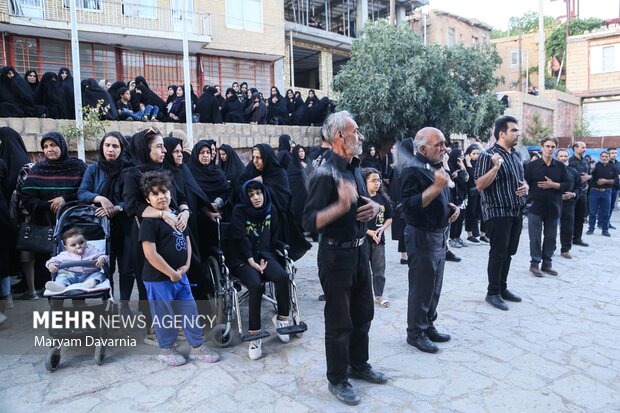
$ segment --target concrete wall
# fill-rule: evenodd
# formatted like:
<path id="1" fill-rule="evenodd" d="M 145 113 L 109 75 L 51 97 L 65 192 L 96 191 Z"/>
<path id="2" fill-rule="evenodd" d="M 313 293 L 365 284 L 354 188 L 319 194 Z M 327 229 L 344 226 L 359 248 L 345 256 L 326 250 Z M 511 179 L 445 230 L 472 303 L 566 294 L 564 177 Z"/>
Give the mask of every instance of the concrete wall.
<path id="1" fill-rule="evenodd" d="M 219 145 L 225 143 L 230 145 L 241 154 L 248 152 L 250 148 L 259 143 L 269 143 L 272 147 L 277 148 L 279 136 L 284 133 L 289 134 L 296 143 L 306 147 L 320 144 L 320 128 L 314 127 L 236 124 L 193 124 L 194 142 L 203 139 L 214 139 Z M 50 131 L 59 131 L 72 124 L 72 121 L 34 118 L 0 118 L 0 126 L 9 126 L 21 134 L 27 149 L 36 160 L 41 156 L 40 139 L 43 134 Z M 185 124 L 132 122 L 123 121 L 119 122 L 110 122 L 105 126 L 106 131 L 119 131 L 124 135 L 132 135 L 151 126 L 157 127 L 165 137 L 174 129 L 186 130 Z M 94 140 L 86 140 L 87 158 L 96 159 L 97 144 Z M 70 151 L 76 151 L 77 142 L 69 141 Z"/>

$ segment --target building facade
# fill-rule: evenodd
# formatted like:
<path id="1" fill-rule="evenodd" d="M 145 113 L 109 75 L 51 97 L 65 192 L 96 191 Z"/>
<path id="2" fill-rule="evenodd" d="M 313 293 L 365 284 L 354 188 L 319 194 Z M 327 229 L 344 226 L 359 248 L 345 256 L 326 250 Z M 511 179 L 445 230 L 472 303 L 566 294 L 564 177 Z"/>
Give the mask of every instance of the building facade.
<path id="1" fill-rule="evenodd" d="M 503 77 L 504 83 L 497 86 L 495 91 L 516 91 L 527 92 L 530 87 L 534 87 L 539 88 L 538 75 L 537 69 L 539 64 L 538 54 L 539 36 L 537 32 L 526 34 L 506 37 L 491 40 L 502 60 L 502 62 L 495 72 L 495 77 Z"/>
<path id="2" fill-rule="evenodd" d="M 567 47 L 567 61 L 566 84 L 568 90 L 575 95 L 581 97 L 582 101 L 583 118 L 589 125 L 591 136 L 600 137 L 620 136 L 620 27 L 614 25 L 610 28 L 583 35 L 569 37 Z"/>
<path id="3" fill-rule="evenodd" d="M 483 44 L 489 44 L 492 27 L 480 20 L 464 17 L 440 10 L 434 9 L 426 11 L 418 9 L 408 18 L 411 28 L 423 38 L 426 36 L 427 44 L 436 44 L 446 46 L 450 46 L 458 44 L 462 44 L 466 46 L 475 46 Z"/>
<path id="4" fill-rule="evenodd" d="M 76 0 L 80 48 L 81 77 L 127 81 L 140 75 L 146 77 L 150 87 L 163 97 L 167 95 L 167 85 L 183 83 L 182 41 L 184 29 L 187 29 L 190 57 L 191 82 L 198 95 L 205 85 L 221 85 L 224 90 L 234 82 L 246 81 L 252 86 L 266 93 L 273 84 L 282 84 L 282 69 L 285 52 L 283 4 L 281 0 L 187 0 L 188 11 L 184 17 L 184 0 Z M 3 33 L 0 45 L 0 64 L 13 66 L 20 74 L 32 68 L 41 75 L 48 71 L 58 72 L 60 66 L 71 67 L 70 20 L 69 0 L 0 0 L 0 28 Z"/>

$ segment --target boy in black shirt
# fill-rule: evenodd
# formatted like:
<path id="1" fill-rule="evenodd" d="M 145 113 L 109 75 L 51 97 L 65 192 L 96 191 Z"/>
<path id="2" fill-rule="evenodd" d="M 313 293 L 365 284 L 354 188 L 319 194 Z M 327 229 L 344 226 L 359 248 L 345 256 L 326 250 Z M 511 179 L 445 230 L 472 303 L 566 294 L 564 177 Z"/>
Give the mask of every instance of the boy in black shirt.
<path id="1" fill-rule="evenodd" d="M 142 103 L 140 103 L 140 111 L 134 112 L 130 101 L 131 95 L 129 89 L 122 87 L 118 90 L 119 98 L 115 103 L 120 120 L 126 120 L 157 121 L 156 118 L 159 112 L 159 108 L 156 106 L 148 105 L 146 106 Z"/>
<path id="2" fill-rule="evenodd" d="M 155 331 L 162 353 L 158 358 L 172 366 L 178 366 L 186 363 L 187 359 L 174 348 L 177 337 L 176 321 L 181 320 L 187 341 L 194 348 L 194 355 L 189 355 L 190 359 L 195 359 L 208 363 L 218 362 L 219 356 L 203 344 L 202 332 L 198 322 L 198 312 L 186 274 L 189 269 L 191 260 L 191 245 L 187 230 L 180 232 L 172 228 L 161 218 L 166 214 L 175 214 L 170 208 L 171 197 L 170 190 L 172 184 L 168 175 L 162 172 L 146 172 L 141 179 L 141 188 L 148 204 L 161 212 L 159 218 L 144 218 L 140 226 L 139 238 L 145 255 L 145 259 L 142 279 L 145 285 L 152 314 Z"/>
<path id="3" fill-rule="evenodd" d="M 368 222 L 368 228 L 366 232 L 367 240 L 369 245 L 370 265 L 372 270 L 373 284 L 375 300 L 381 307 L 385 308 L 389 307 L 389 300 L 383 296 L 385 281 L 385 238 L 384 231 L 391 226 L 392 220 L 392 208 L 389 200 L 382 189 L 382 180 L 380 172 L 374 168 L 366 168 L 362 170 L 366 183 L 368 192 L 372 200 L 381 206 L 375 219 Z"/>

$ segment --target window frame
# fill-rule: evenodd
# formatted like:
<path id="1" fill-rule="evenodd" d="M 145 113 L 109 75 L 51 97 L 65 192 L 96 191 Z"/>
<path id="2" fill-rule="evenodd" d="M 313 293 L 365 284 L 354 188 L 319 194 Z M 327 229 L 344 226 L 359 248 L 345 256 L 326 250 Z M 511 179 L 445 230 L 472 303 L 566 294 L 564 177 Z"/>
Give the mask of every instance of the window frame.
<path id="1" fill-rule="evenodd" d="M 616 49 L 617 49 L 616 45 L 601 46 L 601 73 L 609 73 L 617 71 L 616 54 Z M 611 63 L 611 67 L 606 67 L 606 62 L 605 51 L 608 50 L 612 50 Z"/>
<path id="2" fill-rule="evenodd" d="M 225 0 L 225 23 L 227 28 L 237 30 L 242 30 L 260 33 L 264 33 L 264 0 L 236 0 L 241 2 L 242 6 L 241 15 L 243 16 L 239 19 L 234 20 L 241 20 L 241 24 L 236 24 L 230 23 L 229 18 L 230 2 L 235 0 Z M 256 1 L 260 2 L 260 29 L 252 27 L 249 27 L 248 22 L 246 18 L 246 1 Z"/>
<path id="3" fill-rule="evenodd" d="M 91 0 L 96 2 L 99 6 L 100 7 L 96 9 L 90 8 L 80 7 L 80 3 L 83 7 L 85 1 L 88 1 L 86 0 L 76 0 L 76 5 L 77 5 L 76 9 L 82 11 L 94 12 L 103 13 L 103 0 Z M 70 0 L 62 0 L 62 6 L 65 8 L 70 9 Z"/>
<path id="4" fill-rule="evenodd" d="M 154 12 L 155 10 L 154 16 L 135 15 L 127 14 L 125 12 L 125 7 L 129 6 L 130 7 L 135 7 L 139 8 L 146 7 L 141 4 L 137 4 L 133 2 L 137 1 L 141 2 L 145 0 L 122 0 L 121 6 L 122 10 L 122 16 L 125 17 L 130 18 L 153 19 L 157 19 L 159 15 L 157 3 L 157 0 L 151 0 L 154 6 Z"/>

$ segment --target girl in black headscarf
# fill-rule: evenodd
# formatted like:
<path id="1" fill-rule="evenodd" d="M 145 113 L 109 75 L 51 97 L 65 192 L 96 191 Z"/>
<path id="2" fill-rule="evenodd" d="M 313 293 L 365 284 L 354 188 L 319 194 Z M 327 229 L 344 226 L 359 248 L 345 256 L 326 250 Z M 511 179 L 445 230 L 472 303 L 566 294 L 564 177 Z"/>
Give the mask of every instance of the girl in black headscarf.
<path id="1" fill-rule="evenodd" d="M 185 99 L 186 99 L 184 87 L 177 87 L 176 92 L 176 97 L 173 101 L 168 112 L 168 121 L 172 122 L 185 123 L 186 119 L 186 108 Z"/>
<path id="2" fill-rule="evenodd" d="M 279 144 L 278 148 L 277 159 L 281 166 L 286 170 L 287 170 L 291 161 L 291 137 L 287 134 L 282 134 L 279 138 Z"/>
<path id="3" fill-rule="evenodd" d="M 308 96 L 305 102 L 308 112 L 308 116 L 309 120 L 312 125 L 317 125 L 317 121 L 320 117 L 320 113 L 321 109 L 319 106 L 319 101 L 314 90 L 310 89 L 308 92 Z"/>
<path id="4" fill-rule="evenodd" d="M 83 177 L 86 167 L 85 163 L 80 159 L 68 156 L 68 147 L 63 135 L 57 132 L 49 132 L 41 139 L 41 145 L 45 158 L 34 165 L 31 169 L 21 189 L 21 196 L 24 207 L 30 215 L 32 224 L 46 226 L 55 224 L 57 210 L 67 202 L 77 200 L 77 193 Z M 35 285 L 37 289 L 42 288 L 49 279 L 49 273 L 43 264 L 49 258 L 48 254 L 35 253 Z"/>
<path id="5" fill-rule="evenodd" d="M 168 94 L 167 98 L 165 102 L 167 111 L 169 112 L 172 105 L 178 96 L 176 94 L 178 86 L 176 85 L 171 85 L 167 87 Z"/>
<path id="6" fill-rule="evenodd" d="M 90 78 L 84 80 L 81 82 L 82 96 L 82 100 L 83 106 L 87 106 L 93 109 L 99 109 L 101 119 L 114 120 L 118 119 L 118 113 L 114 101 L 108 92 L 100 86 L 95 79 Z"/>
<path id="7" fill-rule="evenodd" d="M 220 167 L 223 171 L 233 191 L 233 196 L 237 195 L 236 191 L 240 184 L 239 179 L 245 168 L 239 156 L 231 146 L 227 144 L 222 144 L 219 149 L 220 161 Z"/>
<path id="8" fill-rule="evenodd" d="M 139 308 L 147 318 L 147 325 L 150 326 L 150 310 L 145 286 L 142 280 L 142 276 L 144 261 L 144 253 L 139 240 L 139 226 L 137 222 L 143 218 L 155 218 L 162 219 L 173 228 L 182 232 L 187 226 L 190 214 L 186 196 L 178 188 L 174 182 L 171 189 L 171 201 L 170 206 L 175 214 L 163 214 L 158 210 L 150 206 L 146 201 L 140 186 L 140 181 L 143 174 L 150 171 L 165 171 L 163 163 L 166 151 L 161 133 L 156 129 L 150 128 L 136 134 L 132 137 L 131 150 L 136 166 L 127 170 L 123 176 L 123 199 L 125 203 L 127 213 L 132 222 L 132 230 L 131 237 L 134 248 L 135 264 L 134 268 L 139 295 Z M 157 345 L 156 337 L 153 330 L 149 330 L 145 339 L 146 344 Z"/>
<path id="9" fill-rule="evenodd" d="M 131 166 L 124 156 L 127 145 L 125 138 L 118 132 L 107 132 L 99 144 L 99 161 L 88 166 L 78 192 L 79 201 L 96 204 L 100 207 L 96 211 L 96 216 L 106 216 L 110 219 L 111 227 L 111 248 L 110 261 L 112 274 L 117 261 L 119 266 L 120 297 L 122 309 L 127 310 L 135 278 L 133 264 L 133 246 L 131 242 L 131 229 L 132 223 L 125 210 L 126 206 L 122 196 L 122 173 Z"/>
<path id="10" fill-rule="evenodd" d="M 364 157 L 361 163 L 361 168 L 369 168 L 367 167 L 373 168 L 381 172 L 382 176 L 384 174 L 382 161 L 379 154 L 377 148 L 373 145 L 368 146 L 368 147 Z"/>
<path id="11" fill-rule="evenodd" d="M 55 119 L 68 119 L 70 116 L 69 109 L 67 106 L 67 100 L 65 97 L 64 90 L 61 86 L 55 73 L 51 72 L 46 72 L 41 79 L 35 95 L 35 101 L 37 104 L 45 106 L 47 110 L 48 117 Z"/>
<path id="12" fill-rule="evenodd" d="M 130 101 L 131 107 L 133 112 L 139 112 L 141 109 L 140 105 L 142 102 L 142 92 L 136 86 L 135 80 L 130 80 L 132 81 L 127 82 L 127 87 L 130 92 Z"/>
<path id="13" fill-rule="evenodd" d="M 395 166 L 390 189 L 390 197 L 393 203 L 394 210 L 391 235 L 393 241 L 398 241 L 398 251 L 401 255 L 400 264 L 407 264 L 407 258 L 406 247 L 404 237 L 404 232 L 406 224 L 404 218 L 404 211 L 402 203 L 402 193 L 400 175 L 402 170 L 414 156 L 414 142 L 412 138 L 406 138 L 395 144 Z"/>
<path id="14" fill-rule="evenodd" d="M 212 143 L 206 140 L 201 140 L 197 142 L 192 150 L 192 156 L 189 165 L 191 171 L 199 186 L 203 190 L 219 212 L 223 212 L 224 205 L 230 203 L 231 187 L 226 176 L 222 170 L 212 162 L 213 154 Z"/>
<path id="15" fill-rule="evenodd" d="M 279 227 L 279 239 L 291 246 L 290 256 L 295 260 L 300 259 L 311 246 L 305 239 L 300 228 L 292 216 L 291 207 L 292 193 L 291 195 L 287 173 L 279 163 L 273 150 L 268 144 L 258 144 L 252 148 L 252 161 L 247 165 L 245 170 L 241 177 L 240 182 L 244 182 L 251 179 L 257 178 L 261 180 L 268 189 L 270 193 L 272 202 L 275 206 L 278 212 L 278 218 L 281 225 Z"/>
<path id="16" fill-rule="evenodd" d="M 257 91 L 252 92 L 251 99 L 249 99 L 247 103 L 244 111 L 246 120 L 251 124 L 267 124 L 268 109 L 263 99 L 261 94 Z M 256 90 L 255 88 L 250 90 Z"/>
<path id="17" fill-rule="evenodd" d="M 289 119 L 288 110 L 286 104 L 286 100 L 280 93 L 277 87 L 273 86 L 271 89 L 268 108 L 268 114 L 267 118 L 269 124 L 278 125 L 289 125 Z"/>
<path id="18" fill-rule="evenodd" d="M 308 177 L 313 170 L 312 163 L 307 160 L 305 148 L 298 144 L 293 150 L 292 159 L 287 171 L 290 187 L 292 194 L 292 212 L 296 222 L 301 223 L 303 212 L 308 196 L 307 187 Z"/>
<path id="19" fill-rule="evenodd" d="M 60 85 L 64 92 L 64 96 L 68 110 L 69 115 L 69 119 L 75 119 L 75 102 L 74 91 L 73 78 L 70 71 L 67 67 L 60 67 L 58 74 L 58 78 Z"/>
<path id="20" fill-rule="evenodd" d="M 14 68 L 10 66 L 5 66 L 0 73 L 0 117 L 40 117 L 45 115 L 45 107 L 35 104 L 33 92 L 27 81 L 16 72 Z"/>
<path id="21" fill-rule="evenodd" d="M 450 226 L 450 239 L 451 247 L 459 248 L 468 245 L 460 238 L 463 228 L 463 223 L 466 215 L 465 211 L 467 207 L 467 182 L 469 178 L 464 162 L 464 156 L 463 151 L 459 148 L 453 148 L 450 153 L 448 159 L 448 165 L 452 179 L 455 185 L 454 188 L 450 189 L 451 200 L 461 211 L 459 217 Z"/>
<path id="22" fill-rule="evenodd" d="M 34 93 L 36 93 L 36 90 L 39 84 L 39 78 L 37 72 L 34 70 L 29 70 L 25 72 L 24 77 Z"/>
<path id="23" fill-rule="evenodd" d="M 158 119 L 163 119 L 166 113 L 166 104 L 162 98 L 150 89 L 144 77 L 142 76 L 135 77 L 136 87 L 141 93 L 141 101 L 146 107 L 147 105 L 156 106 L 159 108 Z"/>
<path id="24" fill-rule="evenodd" d="M 302 99 L 300 95 L 295 94 L 292 89 L 287 89 L 287 109 L 289 113 L 289 119 L 291 125 L 308 125 L 308 110 Z"/>
<path id="25" fill-rule="evenodd" d="M 244 109 L 244 105 L 239 100 L 233 88 L 228 88 L 226 91 L 226 99 L 221 111 L 224 122 L 229 123 L 245 123 Z"/>

